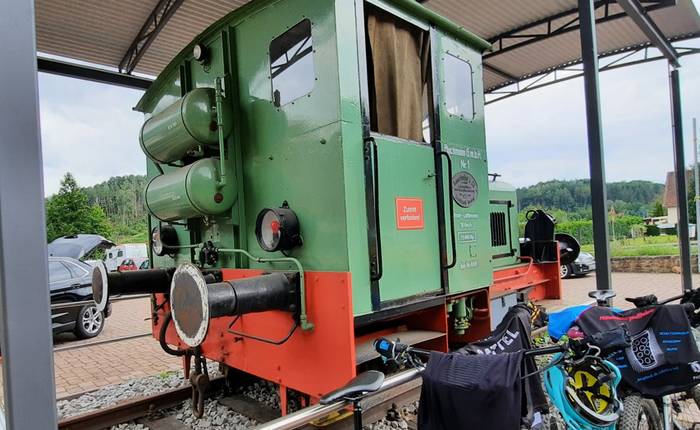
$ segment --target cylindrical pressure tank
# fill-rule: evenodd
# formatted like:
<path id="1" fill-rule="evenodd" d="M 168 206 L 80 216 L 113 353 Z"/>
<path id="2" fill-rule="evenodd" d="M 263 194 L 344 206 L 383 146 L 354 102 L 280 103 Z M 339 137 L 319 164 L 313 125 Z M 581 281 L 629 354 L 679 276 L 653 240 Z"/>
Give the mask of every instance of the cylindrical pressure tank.
<path id="1" fill-rule="evenodd" d="M 146 187 L 145 196 L 146 207 L 151 214 L 162 221 L 171 221 L 213 215 L 219 215 L 231 208 L 236 196 L 236 190 L 234 178 L 228 177 L 225 186 L 219 186 L 220 171 L 219 166 L 219 160 L 215 158 L 205 158 L 186 166 L 153 178 Z"/>
<path id="2" fill-rule="evenodd" d="M 147 156 L 158 163 L 168 163 L 182 159 L 189 152 L 201 146 L 217 147 L 218 143 L 218 136 L 215 89 L 210 88 L 198 88 L 189 92 L 183 97 L 162 111 L 148 119 L 141 128 L 140 137 L 140 142 L 142 149 Z M 224 137 L 228 136 L 231 130 L 231 111 L 228 103 L 223 103 L 222 113 Z"/>

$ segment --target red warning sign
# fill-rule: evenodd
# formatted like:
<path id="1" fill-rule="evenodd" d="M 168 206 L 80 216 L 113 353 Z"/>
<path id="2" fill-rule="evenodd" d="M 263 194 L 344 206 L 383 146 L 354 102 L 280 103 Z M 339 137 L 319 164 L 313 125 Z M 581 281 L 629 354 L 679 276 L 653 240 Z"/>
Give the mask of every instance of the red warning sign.
<path id="1" fill-rule="evenodd" d="M 419 198 L 410 198 L 396 197 L 396 221 L 398 230 L 416 230 L 424 228 L 424 219 L 423 200 Z"/>

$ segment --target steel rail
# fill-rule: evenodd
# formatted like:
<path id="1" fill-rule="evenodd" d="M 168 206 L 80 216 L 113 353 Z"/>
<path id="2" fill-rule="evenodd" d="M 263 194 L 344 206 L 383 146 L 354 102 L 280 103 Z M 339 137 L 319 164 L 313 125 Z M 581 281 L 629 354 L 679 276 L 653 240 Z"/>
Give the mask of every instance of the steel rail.
<path id="1" fill-rule="evenodd" d="M 59 352 L 84 348 L 118 342 L 131 340 L 146 337 L 154 335 L 150 332 L 146 332 L 148 333 L 143 333 L 123 336 L 115 338 L 107 339 L 99 341 L 91 342 L 75 345 L 70 345 L 55 347 L 53 350 L 54 353 Z"/>
<path id="2" fill-rule="evenodd" d="M 191 397 L 192 388 L 188 385 L 173 389 L 151 396 L 130 400 L 111 406 L 60 420 L 58 424 L 58 430 L 96 430 L 106 428 L 149 415 L 155 411 L 175 406 Z M 223 376 L 210 380 L 210 392 L 219 390 L 223 388 L 225 379 Z"/>
<path id="3" fill-rule="evenodd" d="M 256 427 L 255 430 L 291 430 L 300 428 L 314 421 L 351 406 L 352 403 L 347 401 L 340 401 L 326 405 L 319 404 L 306 408 Z M 392 389 L 407 383 L 419 377 L 420 371 L 415 369 L 411 369 L 387 378 L 379 390 L 366 397 L 369 400 L 378 395 Z"/>
<path id="4" fill-rule="evenodd" d="M 83 300 L 85 301 L 80 301 L 60 303 L 52 304 L 51 307 L 52 310 L 57 309 L 65 309 L 80 306 L 86 305 L 95 304 L 95 300 Z M 151 294 L 137 294 L 139 295 L 118 296 L 110 297 L 109 300 L 110 302 L 114 302 L 147 298 L 151 296 Z"/>

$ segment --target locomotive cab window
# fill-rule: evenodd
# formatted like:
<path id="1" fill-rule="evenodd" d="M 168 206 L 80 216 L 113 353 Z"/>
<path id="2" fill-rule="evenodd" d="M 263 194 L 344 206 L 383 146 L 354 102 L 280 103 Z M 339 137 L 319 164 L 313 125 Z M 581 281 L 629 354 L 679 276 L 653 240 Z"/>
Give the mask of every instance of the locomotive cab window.
<path id="1" fill-rule="evenodd" d="M 366 41 L 371 131 L 417 142 L 430 141 L 424 138 L 424 118 L 427 118 L 427 105 L 428 82 L 430 75 L 430 59 L 429 34 L 418 27 L 366 2 Z"/>
<path id="2" fill-rule="evenodd" d="M 308 94 L 313 90 L 315 82 L 315 75 L 313 55 L 313 44 L 310 20 L 305 19 L 272 41 L 270 45 L 270 73 L 272 85 L 272 99 L 275 106 L 280 107 Z"/>
<path id="3" fill-rule="evenodd" d="M 449 115 L 459 117 L 466 120 L 472 120 L 474 116 L 474 100 L 472 74 L 471 64 L 449 53 L 445 55 L 444 64 L 445 86 L 445 105 L 446 111 Z"/>

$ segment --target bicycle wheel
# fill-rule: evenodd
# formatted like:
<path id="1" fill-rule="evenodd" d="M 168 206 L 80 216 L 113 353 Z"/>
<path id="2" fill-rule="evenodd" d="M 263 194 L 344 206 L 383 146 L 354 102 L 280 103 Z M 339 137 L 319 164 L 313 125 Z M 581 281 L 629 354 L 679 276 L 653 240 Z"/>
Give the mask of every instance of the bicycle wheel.
<path id="1" fill-rule="evenodd" d="M 663 426 L 657 406 L 653 401 L 644 399 L 640 396 L 636 394 L 632 394 L 625 397 L 623 401 L 623 410 L 620 419 L 617 424 L 617 430 L 663 430 Z"/>

